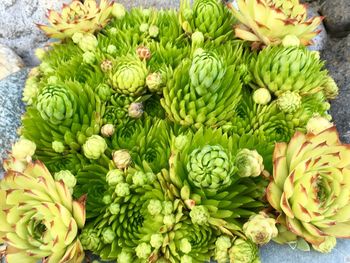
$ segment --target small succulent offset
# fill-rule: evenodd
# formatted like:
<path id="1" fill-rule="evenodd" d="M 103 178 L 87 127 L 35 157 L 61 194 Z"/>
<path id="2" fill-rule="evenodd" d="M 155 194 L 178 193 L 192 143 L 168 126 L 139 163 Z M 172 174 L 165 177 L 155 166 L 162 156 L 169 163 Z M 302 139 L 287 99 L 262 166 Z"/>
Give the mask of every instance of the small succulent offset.
<path id="1" fill-rule="evenodd" d="M 50 36 L 59 40 L 35 52 L 42 64 L 32 70 L 23 93 L 23 101 L 27 104 L 18 133 L 20 137 L 4 164 L 6 176 L 0 183 L 0 243 L 0 255 L 5 255 L 8 262 L 24 262 L 81 263 L 84 259 L 84 251 L 89 251 L 100 258 L 121 263 L 201 263 L 215 260 L 219 263 L 259 263 L 259 247 L 271 240 L 306 250 L 313 249 L 322 253 L 329 253 L 336 244 L 336 238 L 350 236 L 349 210 L 350 158 L 349 146 L 341 144 L 331 121 L 329 100 L 337 97 L 338 87 L 325 68 L 318 52 L 310 51 L 305 47 L 316 34 L 321 18 L 306 19 L 306 8 L 296 0 L 237 0 L 238 10 L 221 0 L 181 0 L 179 11 L 136 8 L 128 9 L 110 0 L 73 0 L 70 5 L 65 5 L 61 13 L 50 10 L 48 17 L 51 26 L 39 26 Z"/>

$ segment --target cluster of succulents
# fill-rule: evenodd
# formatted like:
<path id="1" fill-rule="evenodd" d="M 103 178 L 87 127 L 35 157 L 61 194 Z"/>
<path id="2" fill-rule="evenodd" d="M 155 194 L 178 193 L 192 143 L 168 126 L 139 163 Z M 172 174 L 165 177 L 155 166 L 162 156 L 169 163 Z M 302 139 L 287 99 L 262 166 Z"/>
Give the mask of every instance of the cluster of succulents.
<path id="1" fill-rule="evenodd" d="M 220 263 L 259 263 L 259 247 L 272 240 L 282 244 L 294 244 L 326 253 L 332 250 L 338 238 L 350 238 L 350 146 L 342 144 L 327 112 L 330 106 L 328 100 L 337 97 L 338 89 L 317 53 L 306 48 L 317 33 L 316 28 L 322 19 L 318 17 L 307 19 L 305 6 L 297 0 L 238 0 L 236 7 L 216 0 L 182 0 L 179 11 L 135 8 L 130 10 L 109 0 L 74 1 L 63 8 L 62 13 L 49 11 L 50 26 L 39 26 L 51 37 L 60 40 L 36 52 L 42 63 L 30 72 L 23 94 L 23 100 L 27 105 L 19 132 L 20 137 L 4 164 L 6 174 L 0 185 L 0 240 L 6 247 L 2 251 L 9 263 L 22 262 L 82 262 L 87 251 L 107 260 L 123 263 L 140 262 L 206 262 L 212 259 Z"/>

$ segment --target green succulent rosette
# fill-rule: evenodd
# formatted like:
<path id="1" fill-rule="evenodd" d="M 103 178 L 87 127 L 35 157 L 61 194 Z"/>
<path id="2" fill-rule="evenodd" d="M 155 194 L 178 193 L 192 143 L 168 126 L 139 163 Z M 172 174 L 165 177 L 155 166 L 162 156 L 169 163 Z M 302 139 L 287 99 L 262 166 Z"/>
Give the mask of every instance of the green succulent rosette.
<path id="1" fill-rule="evenodd" d="M 232 30 L 232 25 L 234 22 L 233 16 L 229 10 L 224 4 L 223 2 L 216 0 L 195 0 L 192 7 L 189 0 L 181 0 L 180 5 L 180 22 L 182 27 L 185 32 L 189 33 L 193 33 L 196 31 L 202 32 L 205 37 L 211 40 L 218 41 L 218 42 L 232 38 L 234 36 Z"/>
<path id="2" fill-rule="evenodd" d="M 153 212 L 152 208 L 152 204 L 157 201 L 161 202 L 164 198 L 162 190 L 153 173 L 148 167 L 148 172 L 129 168 L 127 172 L 122 172 L 118 183 L 114 184 L 108 183 L 102 195 L 104 196 L 99 200 L 104 204 L 100 208 L 98 213 L 91 214 L 92 218 L 90 218 L 80 237 L 83 245 L 85 249 L 91 249 L 92 252 L 98 254 L 103 260 L 113 260 L 118 258 L 122 253 L 129 253 L 138 262 L 142 262 L 142 258 L 137 259 L 139 255 L 135 255 L 135 251 L 144 238 L 158 232 L 163 224 L 162 216 Z M 93 233 L 92 237 L 86 233 Z"/>
<path id="3" fill-rule="evenodd" d="M 63 84 L 59 85 L 59 89 L 65 94 L 69 94 L 71 104 L 66 106 L 70 107 L 65 118 L 58 122 L 57 116 L 61 118 L 65 112 L 66 114 L 65 105 L 61 103 L 60 99 L 57 100 L 54 95 L 51 99 L 45 98 L 47 90 L 58 89 L 54 86 L 48 86 L 42 90 L 43 96 L 38 95 L 36 102 L 32 105 L 28 106 L 26 112 L 22 118 L 22 122 L 21 135 L 37 144 L 38 150 L 36 153 L 36 157 L 44 162 L 48 162 L 48 167 L 63 167 L 65 162 L 70 166 L 69 170 L 78 165 L 84 162 L 77 153 L 89 137 L 99 134 L 103 122 L 102 118 L 105 108 L 105 106 L 89 86 L 81 84 L 75 81 L 67 81 Z M 53 115 L 54 112 L 62 112 L 58 115 Z M 59 150 L 54 146 L 60 144 Z M 50 118 L 49 122 L 43 118 Z M 74 156 L 69 161 L 69 156 Z M 49 104 L 51 100 L 53 104 Z"/>
<path id="4" fill-rule="evenodd" d="M 148 72 L 145 62 L 136 57 L 131 56 L 119 57 L 110 78 L 111 84 L 118 93 L 127 95 L 132 96 L 136 96 L 140 95 L 144 93 L 146 88 L 145 83 Z"/>
<path id="5" fill-rule="evenodd" d="M 162 105 L 166 112 L 169 119 L 177 124 L 184 126 L 193 126 L 197 128 L 204 126 L 217 127 L 226 123 L 234 115 L 236 107 L 241 97 L 240 93 L 242 88 L 240 80 L 240 74 L 236 70 L 235 65 L 226 65 L 224 59 L 220 56 L 213 52 L 204 52 L 198 54 L 191 60 L 186 59 L 175 69 L 173 78 L 169 79 L 166 87 L 163 91 L 164 98 L 161 101 Z"/>
<path id="6" fill-rule="evenodd" d="M 111 145 L 112 149 L 126 149 L 130 152 L 133 162 L 141 167 L 144 161 L 148 163 L 148 164 L 154 172 L 158 172 L 163 168 L 168 166 L 168 160 L 170 156 L 170 140 L 171 130 L 169 125 L 166 121 L 157 119 L 153 120 L 149 118 L 144 121 L 140 120 L 130 122 L 117 128 L 115 133 L 111 140 Z"/>
<path id="7" fill-rule="evenodd" d="M 324 68 L 324 64 L 313 52 L 306 49 L 307 48 L 291 47 L 271 47 L 266 48 L 259 53 L 256 59 L 252 60 L 250 67 L 253 77 L 253 85 L 262 88 L 268 88 L 274 95 L 279 96 L 286 91 L 295 92 L 303 96 L 313 94 L 324 90 L 325 79 L 327 72 Z"/>
<path id="8" fill-rule="evenodd" d="M 219 230 L 223 233 L 240 235 L 240 231 L 245 218 L 253 214 L 264 206 L 262 200 L 264 188 L 266 183 L 263 177 L 255 178 L 242 178 L 237 173 L 237 169 L 234 164 L 234 159 L 240 148 L 247 148 L 256 149 L 262 153 L 265 157 L 270 155 L 272 149 L 262 142 L 259 142 L 252 137 L 248 136 L 229 136 L 220 130 L 201 129 L 194 134 L 190 132 L 173 138 L 171 149 L 172 153 L 169 162 L 169 171 L 163 170 L 162 173 L 167 185 L 166 188 L 177 198 L 182 200 L 190 211 L 189 214 L 194 224 L 207 225 Z"/>

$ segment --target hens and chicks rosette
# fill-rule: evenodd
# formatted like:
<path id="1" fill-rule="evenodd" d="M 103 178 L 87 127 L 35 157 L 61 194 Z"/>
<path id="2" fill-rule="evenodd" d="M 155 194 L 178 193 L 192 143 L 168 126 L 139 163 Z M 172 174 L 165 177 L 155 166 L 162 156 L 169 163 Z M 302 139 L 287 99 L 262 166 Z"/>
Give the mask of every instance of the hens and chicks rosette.
<path id="1" fill-rule="evenodd" d="M 326 70 L 317 52 L 309 51 L 306 46 L 312 43 L 322 18 L 307 19 L 307 8 L 296 0 L 238 0 L 234 6 L 215 0 L 182 0 L 179 11 L 135 8 L 127 11 L 121 4 L 103 1 L 88 0 L 65 5 L 61 13 L 49 11 L 49 26 L 40 25 L 41 29 L 57 41 L 36 52 L 42 63 L 31 71 L 23 93 L 23 100 L 27 105 L 19 133 L 20 137 L 4 166 L 6 174 L 0 185 L 0 239 L 4 244 L 1 252 L 8 262 L 67 262 L 78 263 L 84 260 L 84 251 L 89 251 L 103 259 L 122 263 L 139 262 L 203 262 L 214 260 L 220 263 L 260 263 L 258 247 L 272 240 L 306 250 L 311 246 L 322 253 L 330 252 L 339 238 L 350 238 L 350 146 L 342 144 L 327 112 L 330 106 L 328 100 L 337 97 L 338 88 Z"/>

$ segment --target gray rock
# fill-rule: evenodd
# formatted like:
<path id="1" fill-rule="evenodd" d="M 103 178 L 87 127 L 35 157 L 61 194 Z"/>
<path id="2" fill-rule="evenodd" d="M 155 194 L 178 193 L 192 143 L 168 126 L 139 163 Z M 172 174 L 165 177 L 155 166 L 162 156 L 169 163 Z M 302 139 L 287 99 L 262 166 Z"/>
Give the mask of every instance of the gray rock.
<path id="1" fill-rule="evenodd" d="M 340 39 L 334 38 L 330 38 L 327 44 L 326 48 L 322 54 L 322 58 L 326 60 L 327 64 L 326 65 L 332 77 L 334 78 L 338 85 L 340 90 L 338 98 L 331 102 L 331 106 L 332 104 L 331 111 L 332 115 L 343 140 L 348 143 L 350 143 L 350 110 L 349 106 L 350 98 L 350 34 L 345 38 Z"/>
<path id="2" fill-rule="evenodd" d="M 0 81 L 0 120 L 1 118 L 0 127 L 0 176 L 1 178 L 3 160 L 7 157 L 7 153 L 10 149 L 12 144 L 16 141 L 17 137 L 16 130 L 20 126 L 21 118 L 20 118 L 24 111 L 25 110 L 24 105 L 21 99 L 22 95 L 22 88 L 24 85 L 28 72 L 27 68 L 22 70 Z"/>
<path id="3" fill-rule="evenodd" d="M 180 4 L 180 1 L 178 0 L 130 0 L 121 0 L 117 2 L 120 3 L 124 5 L 125 7 L 129 8 L 141 6 L 147 8 L 151 7 L 162 8 L 166 9 L 169 8 L 178 8 Z"/>
<path id="4" fill-rule="evenodd" d="M 22 59 L 11 49 L 1 44 L 0 45 L 0 80 L 6 77 L 11 74 L 16 72 L 25 66 L 24 65 Z"/>
<path id="5" fill-rule="evenodd" d="M 15 50 L 24 60 L 29 65 L 33 65 L 37 63 L 37 60 L 35 60 L 34 51 L 37 47 L 42 47 L 47 41 L 47 37 L 37 28 L 36 23 L 46 23 L 47 20 L 45 16 L 48 9 L 56 9 L 61 7 L 63 2 L 70 2 L 70 0 L 62 0 L 58 1 L 46 0 L 0 0 L 0 43 L 8 46 Z"/>
<path id="6" fill-rule="evenodd" d="M 317 29 L 318 30 L 320 30 L 320 32 L 313 40 L 314 44 L 309 47 L 310 50 L 319 51 L 323 50 L 325 48 L 327 41 L 327 37 L 328 39 L 327 33 L 325 27 L 323 23 L 321 23 Z M 320 16 L 320 14 L 318 12 L 318 6 L 315 4 L 313 4 L 309 6 L 308 12 L 308 16 L 309 18 L 311 17 Z"/>
<path id="7" fill-rule="evenodd" d="M 350 0 L 323 0 L 321 6 L 321 12 L 325 17 L 325 24 L 327 29 L 329 33 L 335 36 L 345 36 L 350 33 Z"/>

